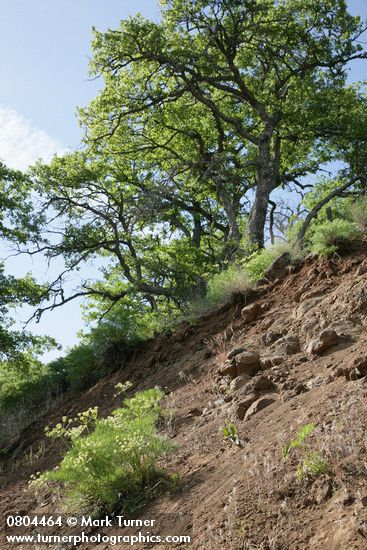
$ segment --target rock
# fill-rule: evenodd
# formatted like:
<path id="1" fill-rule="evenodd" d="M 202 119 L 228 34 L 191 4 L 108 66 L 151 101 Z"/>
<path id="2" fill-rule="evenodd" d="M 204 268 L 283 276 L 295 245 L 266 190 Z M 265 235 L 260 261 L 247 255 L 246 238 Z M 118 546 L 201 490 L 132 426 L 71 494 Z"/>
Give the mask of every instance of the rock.
<path id="1" fill-rule="evenodd" d="M 338 342 L 339 338 L 338 333 L 334 330 L 323 330 L 317 339 L 312 340 L 309 344 L 307 348 L 307 352 L 313 355 L 320 355 Z"/>
<path id="2" fill-rule="evenodd" d="M 236 363 L 232 360 L 226 360 L 224 364 L 218 371 L 218 373 L 222 376 L 230 376 L 231 378 L 235 378 L 236 376 Z"/>
<path id="3" fill-rule="evenodd" d="M 332 374 L 334 378 L 341 376 L 345 376 L 346 380 L 356 380 L 367 376 L 367 356 L 360 356 L 351 360 L 347 366 L 338 365 L 333 368 Z"/>
<path id="4" fill-rule="evenodd" d="M 311 495 L 315 504 L 319 505 L 326 500 L 332 495 L 332 482 L 330 478 L 321 477 L 323 478 L 316 479 L 312 487 Z"/>
<path id="5" fill-rule="evenodd" d="M 275 350 L 280 354 L 282 353 L 286 355 L 292 355 L 300 351 L 300 344 L 299 339 L 297 335 L 288 335 L 276 341 Z"/>
<path id="6" fill-rule="evenodd" d="M 230 384 L 229 389 L 231 393 L 235 392 L 242 388 L 252 379 L 249 375 L 243 374 L 242 375 L 237 377 L 232 380 Z"/>
<path id="7" fill-rule="evenodd" d="M 357 270 L 356 275 L 357 276 L 361 276 L 367 274 L 367 263 L 362 263 Z"/>
<path id="8" fill-rule="evenodd" d="M 330 375 L 326 377 L 318 376 L 317 376 L 313 378 L 306 383 L 306 387 L 311 390 L 312 389 L 331 383 L 333 381 L 333 377 Z"/>
<path id="9" fill-rule="evenodd" d="M 197 408 L 193 408 L 187 413 L 186 417 L 188 418 L 192 417 L 201 416 L 203 413 L 204 412 Z"/>
<path id="10" fill-rule="evenodd" d="M 217 407 L 219 407 L 225 404 L 225 400 L 222 398 L 217 399 L 214 403 L 214 406 Z"/>
<path id="11" fill-rule="evenodd" d="M 321 297 L 315 297 L 304 301 L 297 307 L 295 309 L 293 315 L 295 319 L 300 320 L 313 308 L 323 300 L 323 298 Z"/>
<path id="12" fill-rule="evenodd" d="M 356 373 L 357 377 L 357 378 L 361 378 L 365 376 L 367 376 L 367 356 L 363 356 L 356 358 L 352 363 Z"/>
<path id="13" fill-rule="evenodd" d="M 243 420 L 247 411 L 250 407 L 257 399 L 258 397 L 254 394 L 249 394 L 245 399 L 238 403 L 238 404 L 235 410 L 235 413 L 238 419 Z"/>
<path id="14" fill-rule="evenodd" d="M 263 344 L 266 346 L 269 346 L 282 337 L 282 336 L 283 335 L 278 332 L 272 330 L 270 331 L 269 331 L 264 334 L 263 335 L 261 339 Z"/>
<path id="15" fill-rule="evenodd" d="M 261 370 L 263 370 L 264 371 L 269 369 L 272 368 L 273 364 L 272 365 L 271 357 L 265 357 L 267 358 L 262 358 L 260 362 Z"/>
<path id="16" fill-rule="evenodd" d="M 254 376 L 260 369 L 260 358 L 258 354 L 253 352 L 245 352 L 240 354 L 235 357 L 236 367 L 236 375 L 238 376 L 244 374 L 251 376 Z"/>
<path id="17" fill-rule="evenodd" d="M 300 350 L 300 344 L 299 339 L 297 335 L 290 335 L 285 337 L 282 339 L 282 343 L 283 341 L 285 346 L 285 351 L 287 355 L 291 355 L 299 352 Z"/>
<path id="18" fill-rule="evenodd" d="M 285 359 L 285 357 L 276 355 L 277 356 L 271 356 L 263 358 L 260 361 L 262 370 L 266 370 L 273 367 L 277 366 L 283 363 Z"/>
<path id="19" fill-rule="evenodd" d="M 245 422 L 247 420 L 257 413 L 270 405 L 275 402 L 275 399 L 270 397 L 263 397 L 252 403 L 252 404 L 247 410 L 244 418 Z"/>
<path id="20" fill-rule="evenodd" d="M 291 263 L 291 256 L 289 252 L 284 252 L 277 258 L 274 261 L 266 271 L 263 277 L 272 282 L 276 280 L 285 278 L 288 273 L 288 267 Z"/>
<path id="21" fill-rule="evenodd" d="M 277 387 L 268 377 L 261 375 L 253 379 L 252 384 L 251 384 L 254 391 L 275 390 Z"/>
<path id="22" fill-rule="evenodd" d="M 244 322 L 248 323 L 252 322 L 257 318 L 261 311 L 261 307 L 259 303 L 255 302 L 255 303 L 251 304 L 248 306 L 244 307 L 241 311 L 241 315 Z"/>
<path id="23" fill-rule="evenodd" d="M 239 347 L 235 348 L 228 353 L 227 358 L 229 360 L 236 356 L 237 355 L 245 351 L 245 348 L 243 347 Z"/>
<path id="24" fill-rule="evenodd" d="M 332 375 L 334 379 L 338 377 L 345 376 L 346 376 L 347 379 L 349 379 L 349 373 L 347 372 L 347 368 L 346 368 L 341 365 L 336 365 L 332 370 Z"/>

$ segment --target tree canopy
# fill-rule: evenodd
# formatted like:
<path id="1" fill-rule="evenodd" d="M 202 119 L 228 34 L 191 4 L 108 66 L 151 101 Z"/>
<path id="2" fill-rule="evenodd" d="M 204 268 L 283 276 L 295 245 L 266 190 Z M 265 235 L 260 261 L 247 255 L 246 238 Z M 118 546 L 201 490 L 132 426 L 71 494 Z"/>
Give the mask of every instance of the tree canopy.
<path id="1" fill-rule="evenodd" d="M 0 261 L 0 362 L 6 361 L 10 363 L 24 366 L 28 365 L 28 360 L 46 348 L 55 344 L 50 338 L 37 337 L 26 331 L 12 329 L 14 322 L 11 311 L 15 308 L 25 304 L 35 307 L 39 305 L 40 301 L 47 298 L 46 287 L 38 284 L 32 276 L 28 274 L 21 278 L 17 278 L 7 273 L 5 263 Z M 21 172 L 10 169 L 0 162 L 0 236 L 4 243 L 9 242 L 14 244 L 18 247 L 30 242 L 37 242 L 39 235 L 39 227 L 33 218 L 33 206 L 30 193 L 30 182 Z"/>
<path id="2" fill-rule="evenodd" d="M 330 162 L 338 161 L 339 174 L 329 180 L 331 187 L 364 188 L 366 171 L 366 97 L 363 87 L 347 85 L 348 62 L 367 56 L 359 39 L 365 28 L 359 17 L 351 16 L 344 0 L 197 0 L 161 0 L 162 14 L 159 23 L 138 16 L 122 21 L 119 27 L 105 32 L 94 31 L 91 75 L 103 78 L 103 87 L 95 99 L 78 113 L 85 132 L 85 149 L 53 160 L 49 165 L 38 163 L 29 176 L 37 207 L 28 220 L 29 234 L 24 247 L 30 255 L 42 252 L 50 259 L 63 256 L 66 270 L 44 290 L 44 298 L 52 300 L 39 307 L 37 316 L 77 297 L 92 297 L 99 315 L 104 316 L 117 304 L 124 304 L 126 314 L 184 309 L 188 301 L 205 294 L 205 282 L 209 276 L 263 245 L 273 233 L 274 216 L 278 207 L 275 193 L 280 190 L 284 196 L 303 193 L 314 186 Z M 85 277 L 72 294 L 65 295 L 65 277 L 93 259 L 102 265 L 103 278 L 95 282 Z"/>

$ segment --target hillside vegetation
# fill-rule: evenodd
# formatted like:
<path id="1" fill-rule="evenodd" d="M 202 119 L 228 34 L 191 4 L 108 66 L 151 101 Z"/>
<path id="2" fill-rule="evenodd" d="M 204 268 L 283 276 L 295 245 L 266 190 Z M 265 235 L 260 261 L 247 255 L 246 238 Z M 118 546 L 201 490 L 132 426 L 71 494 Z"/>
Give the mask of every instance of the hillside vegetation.
<path id="1" fill-rule="evenodd" d="M 54 279 L 41 283 L 30 273 L 19 279 L 8 273 L 6 260 L 0 266 L 0 460 L 2 511 L 52 512 L 53 505 L 74 513 L 156 515 L 169 527 L 164 512 L 193 514 L 194 548 L 283 549 L 305 548 L 363 549 L 367 543 L 366 429 L 365 424 L 367 289 L 367 100 L 365 83 L 347 80 L 352 61 L 366 58 L 361 17 L 350 15 L 345 0 L 258 0 L 161 0 L 161 18 L 156 22 L 137 15 L 104 32 L 93 30 L 90 76 L 102 79 L 99 94 L 77 114 L 84 133 L 82 149 L 39 162 L 23 173 L 0 164 L 0 232 L 3 244 L 15 253 L 48 262 L 53 267 L 62 265 Z M 79 343 L 51 362 L 42 362 L 42 353 L 58 347 L 53 338 L 33 336 L 30 324 L 75 300 L 80 300 L 89 328 L 79 335 Z M 33 308 L 24 331 L 12 327 L 20 306 Z"/>

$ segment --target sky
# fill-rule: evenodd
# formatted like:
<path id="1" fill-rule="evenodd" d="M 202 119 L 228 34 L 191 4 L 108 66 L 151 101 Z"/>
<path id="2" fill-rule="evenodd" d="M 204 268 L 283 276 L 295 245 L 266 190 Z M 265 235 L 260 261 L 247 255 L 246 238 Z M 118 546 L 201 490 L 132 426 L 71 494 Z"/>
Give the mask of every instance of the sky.
<path id="1" fill-rule="evenodd" d="M 157 19 L 159 15 L 158 1 L 153 0 L 0 0 L 0 158 L 10 167 L 25 169 L 41 156 L 47 162 L 55 154 L 80 147 L 81 133 L 75 114 L 77 106 L 84 107 L 96 94 L 102 82 L 88 79 L 88 63 L 91 55 L 90 44 L 92 27 L 102 30 L 117 27 L 120 20 L 139 12 L 147 17 Z M 76 334 L 83 325 L 80 304 L 73 303 L 45 315 L 38 325 L 32 324 L 27 328 L 38 334 L 49 334 L 58 339 L 65 349 L 77 341 Z M 43 261 L 18 257 L 10 260 L 6 265 L 16 275 L 21 275 L 30 270 L 41 280 L 46 280 L 52 276 Z M 367 61 L 352 63 L 350 75 L 351 81 L 367 79 Z M 367 19 L 367 0 L 350 0 L 348 4 L 352 13 L 358 14 Z M 25 311 L 18 313 L 18 322 L 25 319 Z M 59 265 L 52 268 L 55 274 Z M 56 356 L 54 351 L 47 358 Z M 361 39 L 367 41 L 367 35 Z"/>

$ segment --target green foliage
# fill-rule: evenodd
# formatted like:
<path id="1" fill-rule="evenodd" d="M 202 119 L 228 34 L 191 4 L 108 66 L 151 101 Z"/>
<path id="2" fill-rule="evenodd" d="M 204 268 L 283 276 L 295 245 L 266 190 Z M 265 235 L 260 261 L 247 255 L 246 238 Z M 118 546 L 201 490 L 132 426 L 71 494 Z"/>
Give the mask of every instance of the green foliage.
<path id="1" fill-rule="evenodd" d="M 341 253 L 350 250 L 356 242 L 360 242 L 362 235 L 360 230 L 355 223 L 347 220 L 338 219 L 320 224 L 317 224 L 313 226 L 310 239 L 311 245 L 311 251 L 322 256 L 327 256 L 331 254 L 340 252 Z"/>
<path id="2" fill-rule="evenodd" d="M 69 442 L 74 440 L 81 436 L 91 432 L 91 429 L 95 427 L 97 421 L 98 411 L 98 407 L 94 407 L 80 413 L 79 412 L 75 418 L 69 418 L 66 416 L 62 417 L 62 421 L 53 428 L 47 426 L 45 429 L 46 436 L 50 438 L 61 438 L 69 447 Z M 76 422 L 77 426 L 73 426 Z"/>
<path id="3" fill-rule="evenodd" d="M 301 448 L 306 454 L 300 458 L 296 471 L 296 476 L 300 481 L 326 473 L 329 470 L 328 465 L 322 457 L 317 451 L 307 451 L 307 441 L 309 437 L 314 431 L 316 426 L 312 423 L 309 423 L 301 428 L 297 433 L 295 438 L 282 447 L 281 451 L 283 460 L 287 459 L 293 450 Z"/>
<path id="4" fill-rule="evenodd" d="M 226 420 L 224 426 L 221 427 L 221 430 L 225 439 L 229 439 L 230 441 L 236 445 L 240 446 L 241 444 L 237 431 L 236 425 L 230 422 L 231 421 Z"/>
<path id="5" fill-rule="evenodd" d="M 99 94 L 79 115 L 85 134 L 85 149 L 53 160 L 49 165 L 37 163 L 27 176 L 0 165 L 0 236 L 33 255 L 41 251 L 50 262 L 58 259 L 65 264 L 65 271 L 47 286 L 37 284 L 30 275 L 20 279 L 9 276 L 0 265 L 0 361 L 20 369 L 0 392 L 0 408 L 18 400 L 34 402 L 43 391 L 80 390 L 94 384 L 115 361 L 106 361 L 106 352 L 121 351 L 121 345 L 135 343 L 176 322 L 195 303 L 204 309 L 220 303 L 236 292 L 246 292 L 282 251 L 289 250 L 289 245 L 269 247 L 239 262 L 247 250 L 246 241 L 263 245 L 271 194 L 279 188 L 289 192 L 302 186 L 302 178 L 312 176 L 330 161 L 343 161 L 343 168 L 336 177 L 319 181 L 303 201 L 308 210 L 324 198 L 343 178 L 366 173 L 366 95 L 362 87 L 347 86 L 347 61 L 363 54 L 359 38 L 363 28 L 360 18 L 350 15 L 344 0 L 247 1 L 171 0 L 162 2 L 162 18 L 158 23 L 138 16 L 122 21 L 118 29 L 94 32 L 91 73 L 104 79 Z M 87 298 L 86 317 L 93 327 L 67 355 L 43 369 L 33 366 L 24 375 L 27 365 L 47 343 L 25 332 L 13 331 L 10 309 L 25 303 L 38 308 L 34 317 L 79 297 Z M 333 225 L 314 224 L 309 233 L 315 252 L 328 254 L 358 235 L 354 224 L 335 219 Z M 70 296 L 63 286 L 69 274 L 80 270 L 80 285 Z M 83 277 L 83 266 L 100 265 L 100 278 Z M 340 197 L 330 204 L 334 216 L 344 218 Z M 357 225 L 366 224 L 362 207 L 355 213 Z M 319 220 L 324 223 L 327 209 L 323 208 Z M 273 222 L 281 211 L 272 209 Z M 352 191 L 361 191 L 361 180 Z"/>
<path id="6" fill-rule="evenodd" d="M 118 28 L 100 32 L 94 28 L 90 74 L 103 77 L 103 84 L 97 96 L 79 114 L 85 133 L 85 149 L 53 160 L 49 165 L 39 163 L 31 170 L 32 184 L 39 197 L 40 225 L 46 236 L 46 256 L 51 259 L 62 257 L 68 270 L 74 271 L 94 260 L 103 265 L 99 282 L 82 280 L 74 295 L 66 297 L 61 279 L 50 285 L 50 298 L 61 304 L 80 295 L 92 297 L 95 317 L 102 316 L 119 304 L 136 324 L 142 317 L 158 323 L 159 313 L 173 318 L 187 308 L 188 303 L 205 296 L 204 281 L 240 257 L 244 232 L 254 242 L 263 245 L 270 194 L 278 188 L 293 190 L 305 176 L 312 176 L 327 162 L 346 156 L 346 144 L 330 137 L 353 129 L 346 114 L 362 115 L 365 104 L 363 92 L 347 87 L 346 67 L 349 59 L 361 56 L 363 47 L 358 40 L 363 27 L 360 19 L 349 14 L 344 0 L 330 0 L 320 6 L 313 0 L 276 2 L 203 1 L 174 0 L 162 3 L 162 17 L 158 23 L 140 15 L 121 21 Z M 268 260 L 262 256 L 253 261 L 251 276 L 256 280 Z M 61 222 L 58 237 L 46 233 L 50 219 Z M 363 139 L 362 124 L 353 135 L 359 144 Z M 347 163 L 357 156 L 349 152 Z M 333 131 L 338 120 L 338 132 Z"/>
<path id="7" fill-rule="evenodd" d="M 52 361 L 49 366 L 50 370 L 56 373 L 62 373 L 63 377 L 64 383 L 74 391 L 80 390 L 89 387 L 96 382 L 106 373 L 106 369 L 98 356 L 94 347 L 90 344 L 82 342 L 69 350 L 66 356 Z"/>
<path id="8" fill-rule="evenodd" d="M 116 394 L 113 396 L 116 397 L 121 395 L 126 396 L 127 391 L 132 387 L 132 383 L 129 381 L 127 381 L 123 383 L 119 383 L 115 385 Z"/>
<path id="9" fill-rule="evenodd" d="M 164 394 L 161 389 L 151 389 L 137 393 L 133 398 L 124 401 L 124 406 L 114 411 L 111 415 L 104 419 L 97 418 L 97 408 L 90 409 L 71 420 L 66 418 L 52 430 L 48 430 L 48 436 L 70 439 L 71 447 L 65 455 L 58 468 L 44 473 L 30 482 L 35 489 L 46 488 L 50 482 L 56 482 L 60 488 L 63 506 L 66 510 L 98 514 L 103 510 L 111 513 L 117 506 L 130 513 L 146 503 L 154 485 L 159 482 L 163 483 L 163 477 L 157 466 L 157 461 L 164 453 L 173 451 L 175 447 L 172 443 L 157 433 L 156 423 L 161 413 L 160 402 Z M 77 421 L 77 426 L 69 427 Z"/>
<path id="10" fill-rule="evenodd" d="M 239 292 L 244 293 L 251 288 L 250 282 L 245 272 L 241 266 L 235 265 L 230 265 L 227 269 L 217 274 L 210 278 L 207 284 L 207 289 L 206 301 L 211 305 L 217 305 L 226 301 L 232 295 Z"/>
<path id="11" fill-rule="evenodd" d="M 349 214 L 353 221 L 362 232 L 367 233 L 367 197 L 364 197 L 352 202 L 349 207 Z"/>
<path id="12" fill-rule="evenodd" d="M 315 428 L 315 424 L 309 423 L 301 428 L 297 433 L 295 438 L 288 443 L 284 446 L 283 446 L 281 451 L 282 453 L 282 457 L 284 460 L 288 457 L 291 450 L 299 447 L 304 445 L 306 440 L 313 432 Z"/>
<path id="13" fill-rule="evenodd" d="M 263 277 L 266 271 L 274 261 L 282 254 L 286 252 L 290 253 L 292 258 L 295 259 L 300 256 L 300 251 L 294 248 L 293 243 L 289 242 L 282 242 L 278 242 L 252 254 L 252 255 L 244 259 L 242 263 L 243 263 L 244 270 L 247 275 L 250 282 L 254 283 Z"/>
<path id="14" fill-rule="evenodd" d="M 329 468 L 327 463 L 321 456 L 318 452 L 310 452 L 301 462 L 297 468 L 296 473 L 297 479 L 302 480 L 313 477 L 321 475 L 327 473 Z"/>

